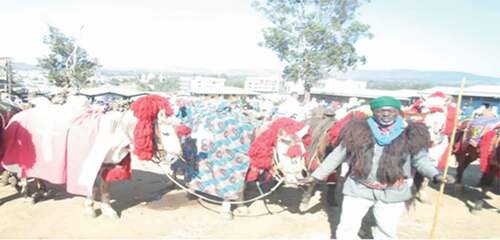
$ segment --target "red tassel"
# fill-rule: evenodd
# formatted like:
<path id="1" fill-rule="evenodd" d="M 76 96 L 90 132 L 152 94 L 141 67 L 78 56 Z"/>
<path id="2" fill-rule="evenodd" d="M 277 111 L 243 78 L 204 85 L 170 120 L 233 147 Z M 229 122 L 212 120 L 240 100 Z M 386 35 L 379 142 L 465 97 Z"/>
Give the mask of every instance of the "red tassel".
<path id="1" fill-rule="evenodd" d="M 286 133 L 290 134 L 294 134 L 305 126 L 305 124 L 301 122 L 296 121 L 290 118 L 279 118 L 273 122 L 270 127 L 255 139 L 251 144 L 248 154 L 251 160 L 250 165 L 250 169 L 246 176 L 247 181 L 253 181 L 257 180 L 258 174 L 257 172 L 261 170 L 269 170 L 272 165 L 273 149 L 275 145 L 280 128 L 283 129 Z M 309 133 L 304 136 L 302 140 L 305 146 L 309 146 L 312 141 L 311 134 L 309 129 Z"/>
<path id="2" fill-rule="evenodd" d="M 183 137 L 188 136 L 190 135 L 192 131 L 191 128 L 190 128 L 185 125 L 182 124 L 180 125 L 176 128 L 176 133 L 178 137 Z"/>
<path id="3" fill-rule="evenodd" d="M 287 152 L 287 155 L 292 158 L 298 157 L 302 155 L 302 150 L 300 146 L 301 145 L 296 144 L 290 147 L 289 148 Z"/>
<path id="4" fill-rule="evenodd" d="M 139 120 L 134 130 L 134 153 L 142 160 L 149 160 L 153 157 L 154 151 L 154 133 L 153 124 L 160 110 L 164 110 L 167 116 L 172 116 L 173 111 L 168 100 L 162 96 L 156 95 L 148 95 L 138 99 L 131 105 L 131 109 L 134 113 L 134 115 Z"/>

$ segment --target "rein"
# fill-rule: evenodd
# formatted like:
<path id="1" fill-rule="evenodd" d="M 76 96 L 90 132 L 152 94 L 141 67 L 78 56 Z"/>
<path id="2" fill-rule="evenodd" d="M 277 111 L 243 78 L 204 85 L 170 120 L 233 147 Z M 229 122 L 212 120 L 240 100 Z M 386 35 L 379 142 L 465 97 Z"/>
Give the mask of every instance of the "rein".
<path id="1" fill-rule="evenodd" d="M 212 199 L 197 193 L 175 179 L 172 175 L 173 173 L 169 166 L 172 164 L 165 164 L 164 157 L 168 152 L 162 149 L 157 149 L 157 150 L 152 160 L 152 162 L 156 164 L 164 173 L 169 179 L 171 181 L 184 191 L 189 193 L 199 198 L 212 203 L 219 204 L 227 203 L 227 201 L 223 201 L 217 200 Z M 248 200 L 240 201 L 231 201 L 230 204 L 235 204 L 237 205 L 250 203 L 261 199 L 269 195 L 278 189 L 284 181 L 285 180 L 281 178 L 267 193 L 263 193 L 258 182 L 257 181 L 257 186 L 261 195 Z M 177 155 L 178 159 L 187 163 L 187 161 L 181 156 Z"/>

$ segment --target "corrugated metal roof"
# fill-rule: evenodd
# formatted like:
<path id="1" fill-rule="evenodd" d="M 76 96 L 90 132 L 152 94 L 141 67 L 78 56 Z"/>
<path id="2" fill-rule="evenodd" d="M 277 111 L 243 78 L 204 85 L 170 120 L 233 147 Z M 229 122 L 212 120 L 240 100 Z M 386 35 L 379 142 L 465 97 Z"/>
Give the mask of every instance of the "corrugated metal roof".
<path id="1" fill-rule="evenodd" d="M 487 97 L 500 98 L 500 85 L 476 85 L 472 86 L 466 87 L 463 90 L 463 95 L 466 96 Z M 449 95 L 457 95 L 461 92 L 459 87 L 435 87 L 433 88 L 427 89 L 420 91 L 420 94 L 425 95 L 427 95 L 437 91 L 441 91 L 446 94 Z"/>
<path id="2" fill-rule="evenodd" d="M 130 89 L 123 88 L 119 87 L 113 87 L 101 87 L 82 89 L 79 94 L 82 95 L 91 96 L 89 97 L 104 95 L 108 94 L 112 94 L 119 95 L 125 97 L 132 97 L 142 95 L 146 95 L 147 93 L 143 91 L 141 91 Z"/>
<path id="3" fill-rule="evenodd" d="M 313 88 L 311 91 L 312 94 L 318 94 L 338 96 L 360 97 L 367 98 L 376 98 L 382 96 L 391 96 L 401 100 L 408 100 L 412 97 L 418 97 L 418 92 L 414 90 L 390 90 L 368 89 L 339 89 L 332 91 L 327 91 Z"/>

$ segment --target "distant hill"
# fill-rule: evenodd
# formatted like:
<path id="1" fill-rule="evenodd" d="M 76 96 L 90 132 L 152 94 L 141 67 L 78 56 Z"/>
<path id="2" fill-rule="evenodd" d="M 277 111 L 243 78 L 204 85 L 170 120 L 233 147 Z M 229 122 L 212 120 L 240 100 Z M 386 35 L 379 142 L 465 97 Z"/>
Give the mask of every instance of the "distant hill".
<path id="1" fill-rule="evenodd" d="M 500 85 L 500 77 L 483 76 L 465 72 L 447 71 L 425 71 L 401 69 L 395 70 L 358 70 L 352 71 L 342 74 L 335 74 L 336 78 L 347 79 L 351 79 L 357 81 L 366 81 L 375 85 L 390 85 L 394 83 L 394 86 L 434 86 L 438 85 L 445 86 L 459 86 L 462 78 L 465 77 L 467 80 L 467 85 Z M 122 70 L 102 68 L 99 73 L 107 75 L 138 74 L 152 72 L 161 72 L 179 75 L 195 74 L 206 75 L 222 74 L 231 75 L 236 75 L 249 77 L 256 76 L 280 76 L 282 71 L 274 69 L 263 69 L 259 70 L 247 69 L 237 69 L 213 70 L 194 68 L 179 68 L 181 67 L 158 70 L 132 69 L 120 69 Z M 37 66 L 24 63 L 14 62 L 13 66 L 15 70 L 40 70 Z"/>
<path id="2" fill-rule="evenodd" d="M 465 72 L 443 71 L 427 71 L 407 70 L 401 69 L 403 70 L 358 70 L 346 73 L 344 76 L 353 80 L 382 82 L 393 83 L 402 83 L 400 82 L 426 84 L 435 85 L 456 86 L 460 85 L 461 79 L 465 76 L 467 85 L 500 85 L 500 78 L 496 77 L 493 77 L 477 75 Z"/>

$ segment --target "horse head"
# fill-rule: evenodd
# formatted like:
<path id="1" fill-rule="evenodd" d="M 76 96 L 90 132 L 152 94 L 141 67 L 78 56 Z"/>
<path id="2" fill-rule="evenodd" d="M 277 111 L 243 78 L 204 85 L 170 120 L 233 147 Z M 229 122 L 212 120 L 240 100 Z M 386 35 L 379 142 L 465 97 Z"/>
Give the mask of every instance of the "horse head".
<path id="1" fill-rule="evenodd" d="M 293 133 L 288 132 L 282 129 L 279 130 L 278 135 L 276 140 L 275 151 L 275 161 L 276 167 L 280 170 L 283 175 L 285 179 L 285 184 L 296 185 L 300 179 L 303 179 L 306 175 L 306 168 L 305 163 L 306 149 L 304 143 L 304 138 L 309 132 L 309 126 L 305 125 L 303 128 Z"/>
<path id="2" fill-rule="evenodd" d="M 162 145 L 156 147 L 157 151 L 159 149 L 164 150 L 165 158 L 168 162 L 172 162 L 178 159 L 182 154 L 182 150 L 180 140 L 177 134 L 177 128 L 181 126 L 180 121 L 174 116 L 168 116 L 164 110 L 160 110 L 158 113 L 155 124 L 155 136 L 157 145 Z"/>
<path id="3" fill-rule="evenodd" d="M 176 133 L 176 128 L 179 124 L 176 120 L 169 102 L 166 98 L 158 95 L 149 95 L 140 98 L 131 105 L 131 109 L 134 115 L 138 120 L 134 128 L 133 138 L 134 140 L 134 152 L 138 157 L 140 159 L 147 160 L 152 159 L 155 153 L 163 153 L 166 158 L 160 160 L 173 160 L 181 155 L 181 146 L 179 138 Z"/>

